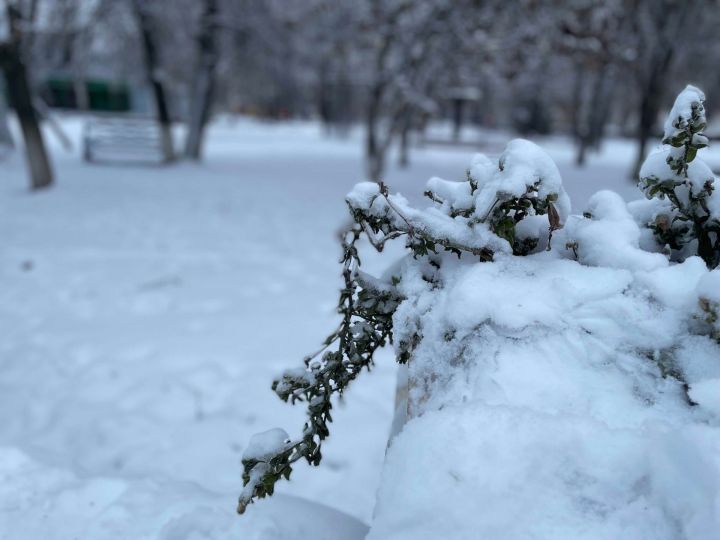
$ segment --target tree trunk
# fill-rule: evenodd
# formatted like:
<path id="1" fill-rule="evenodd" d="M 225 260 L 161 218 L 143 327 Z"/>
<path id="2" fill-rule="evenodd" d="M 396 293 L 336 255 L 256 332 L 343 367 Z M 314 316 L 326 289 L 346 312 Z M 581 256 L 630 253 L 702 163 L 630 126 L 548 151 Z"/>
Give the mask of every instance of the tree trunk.
<path id="1" fill-rule="evenodd" d="M 73 87 L 76 100 L 76 108 L 80 111 L 86 111 L 90 109 L 89 98 L 85 81 L 82 75 L 75 73 L 73 79 Z"/>
<path id="2" fill-rule="evenodd" d="M 585 68 L 582 63 L 577 63 L 576 67 L 575 80 L 573 91 L 571 111 L 572 111 L 572 127 L 577 149 L 576 160 L 576 165 L 580 167 L 584 166 L 586 158 L 587 146 L 587 139 L 585 135 L 587 131 L 584 102 L 585 76 Z"/>
<path id="3" fill-rule="evenodd" d="M 368 177 L 371 181 L 379 182 L 384 169 L 384 153 L 380 147 L 376 131 L 377 127 L 368 127 L 366 137 L 366 169 Z"/>
<path id="4" fill-rule="evenodd" d="M 201 159 L 205 130 L 209 117 L 214 95 L 215 77 L 215 68 L 217 61 L 217 50 L 215 38 L 215 19 L 217 15 L 217 5 L 216 0 L 205 0 L 203 18 L 198 39 L 199 64 L 193 90 L 189 125 L 185 151 L 185 156 L 190 159 L 197 160 Z"/>
<path id="5" fill-rule="evenodd" d="M 82 44 L 77 42 L 81 39 L 75 36 L 72 48 L 72 58 L 70 62 L 70 67 L 72 75 L 72 81 L 76 108 L 80 111 L 88 111 L 90 108 L 90 103 L 88 90 L 85 78 L 85 71 L 83 68 L 83 63 L 78 56 L 85 53 L 79 52 Z"/>
<path id="6" fill-rule="evenodd" d="M 164 86 L 158 75 L 159 67 L 158 63 L 157 48 L 154 37 L 153 21 L 143 5 L 142 0 L 134 0 L 133 5 L 138 25 L 144 57 L 146 74 L 149 83 L 151 87 L 154 99 L 157 119 L 160 131 L 161 143 L 164 160 L 169 161 L 174 160 L 174 151 L 171 127 L 171 120 Z"/>
<path id="7" fill-rule="evenodd" d="M 375 86 L 372 91 L 366 114 L 366 142 L 365 147 L 366 169 L 369 180 L 378 182 L 384 169 L 384 153 L 379 140 L 378 132 L 380 119 L 379 116 L 379 107 L 383 89 L 379 86 Z"/>
<path id="8" fill-rule="evenodd" d="M 611 111 L 614 90 L 613 81 L 613 69 L 612 65 L 607 64 L 602 67 L 598 77 L 598 81 L 595 87 L 592 101 L 590 119 L 588 128 L 589 146 L 593 149 L 597 151 L 605 135 L 605 131 Z"/>
<path id="9" fill-rule="evenodd" d="M 651 136 L 660 110 L 662 95 L 661 82 L 665 75 L 669 66 L 673 51 L 669 51 L 663 60 L 654 66 L 646 84 L 641 90 L 640 114 L 637 131 L 638 152 L 636 157 L 635 164 L 632 170 L 631 179 L 636 180 L 638 176 L 645 158 L 647 143 Z"/>
<path id="10" fill-rule="evenodd" d="M 33 101 L 26 69 L 21 56 L 21 37 L 19 13 L 8 5 L 7 12 L 11 30 L 11 42 L 4 44 L 0 44 L 0 61 L 5 77 L 9 100 L 16 113 L 23 137 L 27 162 L 30 173 L 30 183 L 31 189 L 36 190 L 48 187 L 53 184 L 53 175 L 51 166 L 48 158 Z"/>
<path id="11" fill-rule="evenodd" d="M 399 150 L 398 163 L 401 168 L 407 168 L 409 164 L 409 137 L 411 125 L 411 113 L 407 110 L 402 113 L 402 123 L 400 133 Z"/>
<path id="12" fill-rule="evenodd" d="M 23 137 L 27 161 L 31 178 L 31 189 L 35 190 L 49 187 L 53 182 L 53 175 L 45 147 L 36 112 L 33 106 L 25 67 L 17 56 L 14 64 L 4 68 L 10 102 L 16 113 Z"/>
<path id="13" fill-rule="evenodd" d="M 72 46 L 72 57 L 70 67 L 72 74 L 72 81 L 75 98 L 75 105 L 78 111 L 88 111 L 90 108 L 90 103 L 89 94 L 85 77 L 84 61 L 79 58 L 81 55 L 84 60 L 84 54 L 81 50 L 84 40 L 79 36 L 74 38 Z"/>
<path id="14" fill-rule="evenodd" d="M 3 145 L 12 148 L 14 147 L 14 141 L 8 125 L 8 108 L 2 88 L 0 88 L 0 145 Z"/>
<path id="15" fill-rule="evenodd" d="M 652 134 L 661 105 L 663 83 L 671 67 L 677 47 L 676 42 L 680 37 L 688 19 L 692 19 L 699 13 L 698 6 L 691 6 L 691 3 L 678 3 L 674 6 L 679 12 L 673 13 L 662 13 L 663 20 L 673 24 L 671 30 L 664 33 L 664 38 L 661 43 L 653 48 L 653 54 L 648 63 L 648 71 L 646 77 L 640 79 L 640 115 L 637 132 L 638 152 L 635 164 L 632 173 L 632 179 L 636 180 L 644 160 L 647 143 Z M 695 7 L 696 11 L 692 11 L 691 7 Z"/>
<path id="16" fill-rule="evenodd" d="M 460 139 L 462 129 L 463 119 L 464 99 L 460 98 L 455 98 L 452 100 L 453 110 L 453 135 L 452 137 L 455 142 L 459 141 Z"/>
<path id="17" fill-rule="evenodd" d="M 588 107 L 583 107 L 584 73 L 580 71 L 578 77 L 574 107 L 575 111 L 574 130 L 577 142 L 576 165 L 580 167 L 585 165 L 588 151 L 592 148 L 598 148 L 604 132 L 609 110 L 609 100 L 608 95 L 611 91 L 607 83 L 609 79 L 609 68 L 606 64 L 599 68 L 590 93 Z"/>
<path id="18" fill-rule="evenodd" d="M 334 118 L 332 107 L 332 93 L 329 75 L 328 74 L 329 69 L 327 61 L 322 61 L 318 71 L 317 103 L 317 107 L 319 115 L 325 131 L 327 135 L 332 135 Z"/>
<path id="19" fill-rule="evenodd" d="M 588 146 L 588 137 L 583 136 L 578 140 L 578 145 L 576 157 L 576 167 L 584 167 L 586 163 L 587 154 Z"/>
<path id="20" fill-rule="evenodd" d="M 647 143 L 650 136 L 650 130 L 640 124 L 636 138 L 637 144 L 637 152 L 635 162 L 631 171 L 630 179 L 634 181 L 638 179 L 640 171 L 645 159 Z"/>

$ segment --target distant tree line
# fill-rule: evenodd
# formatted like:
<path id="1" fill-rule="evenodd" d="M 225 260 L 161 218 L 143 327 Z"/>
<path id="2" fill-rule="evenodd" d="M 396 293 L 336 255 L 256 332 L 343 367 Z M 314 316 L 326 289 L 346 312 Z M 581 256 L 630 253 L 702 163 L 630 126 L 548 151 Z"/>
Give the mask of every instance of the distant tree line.
<path id="1" fill-rule="evenodd" d="M 456 129 L 464 119 L 478 125 L 513 130 L 523 134 L 570 133 L 577 144 L 577 163 L 581 165 L 610 132 L 631 136 L 638 142 L 637 169 L 643 160 L 648 140 L 659 134 L 658 116 L 672 95 L 689 81 L 703 86 L 711 95 L 719 92 L 720 79 L 712 67 L 720 57 L 720 37 L 714 30 L 720 21 L 720 4 L 714 0 L 309 0 L 5 0 L 20 16 L 23 38 L 21 56 L 33 89 L 52 73 L 63 72 L 73 77 L 77 107 L 89 107 L 84 79 L 105 74 L 148 87 L 169 157 L 176 152 L 169 123 L 181 119 L 190 126 L 182 154 L 191 159 L 201 159 L 204 129 L 213 111 L 244 112 L 273 118 L 318 117 L 329 133 L 342 134 L 358 122 L 365 127 L 364 146 L 368 177 L 378 180 L 386 169 L 389 149 L 397 145 L 400 164 L 408 163 L 410 134 L 422 131 L 431 118 L 455 119 Z M 675 80 L 677 88 L 660 84 L 660 80 Z"/>

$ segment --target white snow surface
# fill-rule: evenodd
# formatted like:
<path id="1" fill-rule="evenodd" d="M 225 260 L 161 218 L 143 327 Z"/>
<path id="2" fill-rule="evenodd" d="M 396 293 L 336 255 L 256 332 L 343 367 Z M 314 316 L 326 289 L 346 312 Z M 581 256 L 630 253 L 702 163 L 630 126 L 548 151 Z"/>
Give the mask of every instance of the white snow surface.
<path id="1" fill-rule="evenodd" d="M 407 423 L 390 443 L 369 540 L 498 538 L 503 540 L 614 539 L 710 540 L 720 529 L 720 387 L 716 373 L 720 366 L 720 345 L 696 316 L 703 292 L 715 298 L 716 277 L 698 256 L 673 265 L 665 255 L 641 250 L 641 232 L 625 201 L 615 192 L 603 190 L 590 197 L 587 215 L 569 217 L 565 227 L 554 236 L 551 250 L 522 258 L 497 252 L 492 264 L 444 256 L 439 266 L 407 256 L 397 272 L 400 292 L 405 298 L 394 315 L 395 343 L 417 343 L 407 367 Z M 520 167 L 517 178 L 510 176 L 510 189 L 533 172 Z"/>
<path id="2" fill-rule="evenodd" d="M 664 124 L 664 137 L 672 137 L 680 130 L 685 128 L 688 120 L 692 117 L 692 105 L 701 106 L 705 100 L 705 95 L 700 89 L 692 85 L 687 85 L 685 89 L 679 93 L 670 112 L 667 117 Z M 700 120 L 705 122 L 704 106 Z"/>
<path id="3" fill-rule="evenodd" d="M 564 228 L 554 234 L 553 245 L 556 250 L 567 252 L 574 247 L 579 261 L 587 265 L 617 268 L 628 268 L 649 270 L 667 265 L 667 258 L 661 254 L 648 252 L 640 248 L 641 230 L 630 213 L 625 202 L 614 192 L 605 190 L 597 193 L 591 197 L 588 208 L 591 218 L 575 215 L 569 217 Z"/>
<path id="4" fill-rule="evenodd" d="M 708 379 L 692 384 L 690 387 L 689 395 L 694 402 L 712 411 L 714 415 L 720 417 L 720 379 Z"/>
<path id="5" fill-rule="evenodd" d="M 337 321 L 334 310 L 340 281 L 335 233 L 347 218 L 343 196 L 362 176 L 360 132 L 345 140 L 326 139 L 314 123 L 277 124 L 224 118 L 210 128 L 205 163 L 159 167 L 106 167 L 83 164 L 80 157 L 81 120 L 71 116 L 58 119 L 76 143 L 75 152 L 65 153 L 47 131 L 58 184 L 47 192 L 28 193 L 23 156 L 16 151 L 0 161 L 0 488 L 0 540 L 223 540 L 227 538 L 278 540 L 298 538 L 362 538 L 373 513 L 393 410 L 396 369 L 389 350 L 379 355 L 375 369 L 359 378 L 333 411 L 332 435 L 323 446 L 323 463 L 315 469 L 298 463 L 291 481 L 278 484 L 276 496 L 251 505 L 241 518 L 234 513 L 241 487 L 241 456 L 253 434 L 278 425 L 295 437 L 304 422 L 304 409 L 283 404 L 269 389 L 272 378 L 314 350 Z M 576 506 L 553 491 L 564 482 L 585 487 L 592 508 L 592 479 L 562 471 L 585 471 L 595 461 L 618 476 L 618 496 L 630 497 L 626 489 L 647 440 L 634 444 L 639 431 L 612 427 L 593 445 L 584 438 L 598 423 L 588 415 L 590 399 L 605 387 L 617 390 L 618 402 L 601 401 L 596 417 L 607 416 L 622 403 L 631 403 L 628 423 L 647 420 L 659 446 L 638 466 L 658 471 L 650 493 L 676 515 L 695 516 L 698 528 L 710 520 L 717 484 L 713 473 L 719 451 L 705 452 L 716 439 L 713 420 L 674 429 L 677 418 L 695 419 L 677 402 L 678 389 L 668 382 L 659 404 L 672 412 L 664 432 L 653 424 L 656 412 L 643 412 L 609 366 L 583 396 L 577 386 L 593 373 L 582 363 L 563 378 L 569 337 L 582 323 L 602 337 L 624 324 L 623 304 L 640 342 L 668 339 L 653 325 L 667 323 L 677 313 L 660 302 L 644 324 L 633 311 L 637 301 L 618 292 L 626 285 L 635 293 L 653 295 L 652 280 L 633 270 L 584 268 L 571 261 L 556 261 L 542 271 L 536 285 L 506 259 L 497 266 L 459 269 L 455 279 L 489 285 L 503 267 L 523 292 L 554 290 L 551 304 L 509 310 L 501 322 L 511 328 L 530 322 L 530 335 L 551 324 L 559 351 L 549 347 L 537 367 L 530 360 L 530 344 L 516 343 L 521 371 L 502 361 L 495 381 L 473 369 L 478 385 L 466 384 L 468 405 L 453 419 L 448 411 L 431 412 L 409 423 L 390 451 L 373 538 L 417 532 L 416 538 L 447 538 L 448 531 L 466 534 L 470 527 L 453 519 L 463 514 L 474 524 L 495 511 L 489 494 L 525 485 L 512 437 L 526 446 L 547 441 L 549 451 L 568 440 L 578 441 L 578 451 L 533 464 L 540 474 L 559 472 L 540 493 L 559 512 Z M 635 148 L 623 140 L 610 140 L 585 170 L 574 167 L 574 148 L 565 138 L 546 138 L 541 145 L 559 165 L 566 189 L 580 212 L 594 191 L 609 188 L 632 200 L 640 195 L 627 176 Z M 387 183 L 410 197 L 421 193 L 426 179 L 434 175 L 461 181 L 471 154 L 485 148 L 428 148 L 416 151 L 409 170 L 389 169 Z M 720 369 L 703 361 L 718 346 L 696 335 L 683 340 L 677 353 L 699 402 Z M 512 391 L 514 377 L 548 381 L 536 391 L 549 397 L 544 409 L 502 403 L 503 389 Z M 498 315 L 474 292 L 463 300 L 461 286 L 452 288 L 464 311 L 453 312 L 461 334 L 480 319 Z M 406 482 L 415 481 L 403 494 L 408 503 L 393 517 L 392 478 Z M 610 346 L 586 336 L 577 347 L 599 361 Z M 385 264 L 367 250 L 362 268 L 379 276 Z M 410 453 L 402 454 L 427 427 L 434 432 Z M 553 415 L 576 401 L 584 416 Z M 402 284 L 421 298 L 425 287 L 417 279 Z M 663 483 L 676 486 L 681 496 L 665 501 Z M 440 516 L 439 505 L 448 497 L 458 508 Z M 550 512 L 538 522 L 548 532 L 557 513 Z M 498 305 L 507 302 L 503 291 L 487 289 Z M 487 386 L 489 403 L 477 399 L 476 389 Z M 563 308 L 568 314 L 548 324 L 547 317 Z M 571 277 L 575 273 L 594 276 L 590 283 Z M 628 447 L 627 465 L 614 460 Z M 507 506 L 499 507 L 496 522 L 507 517 Z M 515 483 L 499 486 L 503 472 Z M 480 495 L 492 511 L 481 513 Z M 454 469 L 467 458 L 474 467 Z M 503 441 L 493 457 L 492 440 Z M 652 510 L 637 511 L 647 522 Z M 644 384 L 655 379 L 634 374 Z M 577 424 L 577 436 L 564 427 Z M 438 536 L 439 520 L 448 525 Z M 638 494 L 650 490 L 640 481 Z M 389 245 L 386 255 L 401 252 Z M 505 135 L 480 134 L 491 140 Z"/>
<path id="6" fill-rule="evenodd" d="M 713 302 L 717 302 L 720 303 L 720 269 L 716 269 L 704 275 L 698 285 L 698 292 L 699 296 Z"/>
<path id="7" fill-rule="evenodd" d="M 42 193 L 28 193 L 23 154 L 16 152 L 0 163 L 0 448 L 0 477 L 0 540 L 256 539 L 295 539 L 297 532 L 288 531 L 299 518 L 305 520 L 308 537 L 338 538 L 338 528 L 323 536 L 327 506 L 342 512 L 338 518 L 353 527 L 370 521 L 392 415 L 396 368 L 390 350 L 379 355 L 376 369 L 360 378 L 333 411 L 332 435 L 323 448 L 324 460 L 318 469 L 298 462 L 291 481 L 278 484 L 277 494 L 304 498 L 298 505 L 263 499 L 239 516 L 234 512 L 242 487 L 242 454 L 253 434 L 281 425 L 291 436 L 299 436 L 305 419 L 304 408 L 283 403 L 271 390 L 272 379 L 286 368 L 302 365 L 302 356 L 316 349 L 337 322 L 335 311 L 340 279 L 336 233 L 348 213 L 342 197 L 361 176 L 360 142 L 325 140 L 318 126 L 307 124 L 267 124 L 246 120 L 217 122 L 210 130 L 205 163 L 154 167 L 86 165 L 80 159 L 80 120 L 60 117 L 60 122 L 77 144 L 75 153 L 65 154 L 48 132 L 58 185 Z M 431 160 L 396 180 L 401 187 L 405 178 L 437 168 Z M 309 528 L 313 513 L 320 513 L 319 528 Z M 19 465 L 7 456 L 25 456 Z"/>
<path id="8" fill-rule="evenodd" d="M 207 490 L 195 483 L 164 478 L 132 478 L 115 475 L 86 477 L 36 461 L 14 448 L 0 447 L 0 508 L 7 519 L 0 520 L 0 538 L 10 540 L 42 538 L 49 540 L 86 539 L 181 540 L 198 540 L 236 538 L 244 540 L 295 540 L 299 538 L 312 538 L 316 540 L 337 540 L 339 533 L 343 539 L 362 540 L 367 533 L 367 526 L 358 520 L 331 508 L 291 496 L 278 495 L 242 518 L 238 517 L 231 506 L 226 505 L 225 497 Z"/>
<path id="9" fill-rule="evenodd" d="M 697 256 L 673 266 L 628 256 L 625 268 L 604 239 L 594 253 L 594 267 L 558 258 L 555 251 L 522 258 L 499 255 L 491 265 L 443 259 L 438 290 L 421 278 L 414 261 L 407 259 L 400 286 L 408 296 L 395 315 L 397 340 L 406 339 L 419 329 L 423 337 L 409 364 L 411 419 L 390 446 L 369 539 L 460 539 L 481 538 L 555 540 L 615 540 L 619 538 L 666 540 L 710 540 L 720 527 L 720 422 L 715 371 L 720 367 L 720 345 L 708 337 L 693 335 L 691 328 L 698 281 L 709 273 Z M 662 376 L 659 363 L 679 345 L 694 349 L 690 395 L 698 404 L 691 408 L 680 381 Z M 601 213 L 608 218 L 621 202 L 605 192 L 595 199 L 595 209 L 607 205 Z M 678 353 L 675 364 L 683 372 L 685 356 Z"/>

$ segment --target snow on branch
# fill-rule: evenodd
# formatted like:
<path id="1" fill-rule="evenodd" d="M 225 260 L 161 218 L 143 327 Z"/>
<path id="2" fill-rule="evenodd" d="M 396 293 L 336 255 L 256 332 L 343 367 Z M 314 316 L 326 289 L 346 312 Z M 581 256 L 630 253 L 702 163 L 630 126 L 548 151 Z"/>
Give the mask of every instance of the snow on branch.
<path id="1" fill-rule="evenodd" d="M 561 227 L 570 207 L 557 167 L 541 149 L 529 141 L 517 140 L 511 142 L 495 166 L 484 156 L 476 156 L 463 182 L 449 182 L 435 178 L 429 180 L 426 194 L 434 204 L 425 210 L 416 209 L 401 195 L 391 193 L 385 184 L 359 183 L 345 198 L 355 224 L 342 237 L 343 256 L 341 261 L 344 286 L 339 293 L 338 312 L 342 318 L 339 327 L 328 336 L 320 350 L 305 358 L 304 367 L 286 371 L 271 387 L 283 401 L 307 403 L 308 419 L 299 438 L 291 440 L 283 430 L 272 430 L 255 437 L 242 459 L 244 488 L 239 500 L 238 512 L 242 513 L 254 499 L 272 495 L 277 481 L 290 478 L 293 464 L 302 458 L 312 465 L 320 464 L 322 442 L 329 434 L 333 395 L 341 395 L 362 370 L 372 367 L 374 352 L 393 340 L 392 316 L 404 298 L 397 288 L 398 277 L 384 282 L 361 272 L 357 242 L 364 235 L 376 250 L 382 251 L 387 242 L 403 236 L 412 258 L 432 258 L 442 251 L 472 257 L 482 262 L 492 261 L 496 253 L 524 255 L 549 247 L 552 232 Z M 412 339 L 396 343 L 397 360 L 403 364 L 409 359 L 413 345 Z"/>
<path id="2" fill-rule="evenodd" d="M 697 155 L 698 151 L 708 145 L 708 138 L 702 133 L 707 124 L 704 105 L 705 96 L 698 88 L 688 85 L 678 96 L 664 125 L 663 147 L 648 156 L 640 171 L 640 187 L 648 199 L 669 200 L 669 206 L 666 211 L 658 213 L 650 225 L 660 246 L 667 246 L 678 260 L 697 254 L 713 269 L 720 263 L 720 198 L 715 191 L 715 177 L 711 170 Z"/>

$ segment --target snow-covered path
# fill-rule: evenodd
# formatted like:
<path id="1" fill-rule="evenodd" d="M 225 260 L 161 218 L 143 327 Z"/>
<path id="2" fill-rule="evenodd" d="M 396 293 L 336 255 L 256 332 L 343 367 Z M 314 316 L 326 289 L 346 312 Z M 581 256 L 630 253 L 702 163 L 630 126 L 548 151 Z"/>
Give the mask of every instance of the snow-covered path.
<path id="1" fill-rule="evenodd" d="M 238 526 L 233 510 L 241 485 L 240 454 L 252 433 L 279 426 L 296 435 L 303 424 L 303 408 L 284 404 L 269 390 L 271 378 L 283 368 L 298 365 L 304 353 L 315 349 L 333 324 L 336 290 L 339 284 L 335 235 L 346 215 L 343 196 L 361 176 L 359 140 L 326 140 L 313 124 L 264 124 L 244 120 L 218 123 L 212 130 L 205 164 L 181 163 L 167 168 L 106 167 L 84 165 L 77 155 L 53 149 L 59 184 L 45 193 L 26 192 L 23 163 L 17 153 L 0 164 L 0 539 L 135 538 L 191 538 L 182 519 L 210 535 Z M 387 351 L 372 373 L 358 380 L 334 415 L 335 423 L 319 470 L 299 465 L 291 483 L 283 483 L 279 491 L 323 503 L 369 522 L 392 414 L 395 367 Z M 561 141 L 548 141 L 548 149 L 558 161 L 574 202 L 605 186 L 618 189 L 627 197 L 637 193 L 625 176 L 633 150 L 617 141 L 582 174 L 570 166 L 572 151 Z M 410 170 L 390 170 L 386 180 L 397 190 L 418 193 L 431 174 L 459 180 L 472 155 L 469 150 L 437 149 L 417 152 Z M 63 120 L 72 135 L 80 136 L 78 119 Z M 151 507 L 140 513 L 135 507 L 144 500 Z"/>

